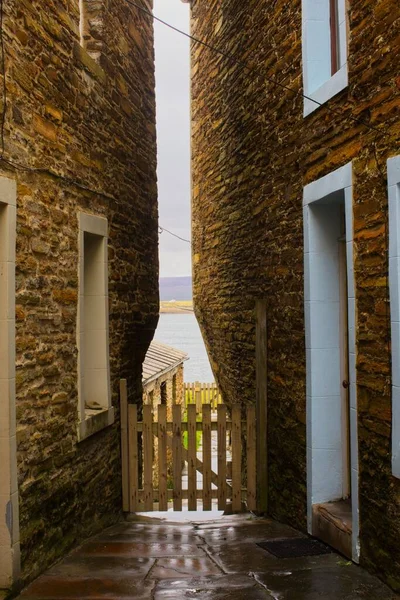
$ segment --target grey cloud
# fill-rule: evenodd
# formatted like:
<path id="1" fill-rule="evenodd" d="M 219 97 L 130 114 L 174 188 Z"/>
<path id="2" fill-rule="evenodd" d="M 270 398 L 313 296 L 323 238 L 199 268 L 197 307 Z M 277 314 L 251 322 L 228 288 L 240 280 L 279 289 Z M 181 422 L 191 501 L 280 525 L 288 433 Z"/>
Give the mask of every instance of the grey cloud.
<path id="1" fill-rule="evenodd" d="M 163 25 L 155 22 L 156 76 L 157 109 L 158 161 L 159 201 L 160 225 L 185 238 L 190 239 L 190 81 L 190 48 L 188 39 L 170 30 Z M 191 274 L 191 258 L 190 245 L 174 238 L 165 232 L 160 237 L 160 276 L 182 276 Z M 178 0 L 154 0 L 154 14 L 183 30 L 189 31 L 189 6 Z"/>

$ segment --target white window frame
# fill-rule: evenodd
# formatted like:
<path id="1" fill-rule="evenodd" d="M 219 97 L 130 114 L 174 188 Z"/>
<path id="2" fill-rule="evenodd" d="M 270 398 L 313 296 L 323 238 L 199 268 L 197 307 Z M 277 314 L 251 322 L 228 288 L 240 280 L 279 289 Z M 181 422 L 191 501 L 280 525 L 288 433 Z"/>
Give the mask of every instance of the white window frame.
<path id="1" fill-rule="evenodd" d="M 79 413 L 78 428 L 78 441 L 81 441 L 114 423 L 114 409 L 111 404 L 109 345 L 108 287 L 108 223 L 106 218 L 85 213 L 80 211 L 78 215 L 79 229 L 79 237 L 78 246 L 79 256 L 78 279 L 79 290 L 77 324 L 78 368 L 78 409 Z M 101 392 L 102 399 L 99 403 L 104 407 L 100 410 L 90 410 L 85 405 L 85 390 L 84 386 L 85 362 L 85 346 L 84 342 L 85 328 L 84 275 L 85 271 L 84 256 L 84 246 L 85 232 L 103 238 L 102 250 L 103 286 L 104 293 L 101 297 L 104 304 L 105 317 L 103 334 L 101 343 L 105 344 L 101 357 L 101 364 L 98 368 L 104 388 Z"/>
<path id="2" fill-rule="evenodd" d="M 328 78 L 316 89 L 312 89 L 309 83 L 311 74 L 313 67 L 313 55 L 317 56 L 319 51 L 317 35 L 314 40 L 312 37 L 312 30 L 318 28 L 320 23 L 322 27 L 326 27 L 326 18 L 320 21 L 315 18 L 321 8 L 327 0 L 302 0 L 302 45 L 303 67 L 303 79 L 304 95 L 307 96 L 304 100 L 304 105 L 303 116 L 305 117 L 313 112 L 330 99 L 348 86 L 347 35 L 346 0 L 338 0 L 338 28 L 339 68 L 337 72 Z M 329 50 L 329 61 L 330 59 L 330 48 Z"/>
<path id="3" fill-rule="evenodd" d="M 2 516 L 0 523 L 0 588 L 9 588 L 18 579 L 20 572 L 20 548 L 16 445 L 15 354 L 15 280 L 16 240 L 16 202 L 17 194 L 15 181 L 4 177 L 0 177 L 0 454 L 2 466 L 0 481 L 0 512 Z"/>
<path id="4" fill-rule="evenodd" d="M 392 369 L 392 472 L 395 477 L 400 478 L 400 155 L 387 160 L 388 187 L 389 217 L 389 282 L 391 327 Z"/>

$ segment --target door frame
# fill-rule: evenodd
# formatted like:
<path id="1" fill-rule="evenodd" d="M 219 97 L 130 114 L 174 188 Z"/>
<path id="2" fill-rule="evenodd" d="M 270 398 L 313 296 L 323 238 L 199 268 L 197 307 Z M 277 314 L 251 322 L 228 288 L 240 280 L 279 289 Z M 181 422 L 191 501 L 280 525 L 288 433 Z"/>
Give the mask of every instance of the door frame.
<path id="1" fill-rule="evenodd" d="M 16 249 L 16 215 L 17 193 L 16 181 L 0 175 L 0 205 L 2 209 L 0 216 L 0 282 L 0 422 L 0 455 L 1 459 L 0 498 L 0 510 L 2 517 L 0 524 L 0 589 L 8 589 L 19 580 L 20 572 L 19 501 L 18 497 L 17 466 L 15 377 L 15 275 Z"/>
<path id="2" fill-rule="evenodd" d="M 339 399 L 341 413 L 340 370 L 340 342 L 337 327 L 332 327 L 332 335 L 338 338 L 330 347 L 314 344 L 314 337 L 318 330 L 318 323 L 315 311 L 325 301 L 335 305 L 339 321 L 339 297 L 320 301 L 315 292 L 319 288 L 314 283 L 318 267 L 325 260 L 327 261 L 320 273 L 329 265 L 334 276 L 338 278 L 339 259 L 324 251 L 321 246 L 324 242 L 321 232 L 321 225 L 315 215 L 315 209 L 322 205 L 333 206 L 339 196 L 344 200 L 346 227 L 347 281 L 348 289 L 348 314 L 350 401 L 351 475 L 352 535 L 352 557 L 355 562 L 359 562 L 359 533 L 358 450 L 356 376 L 356 352 L 355 333 L 356 315 L 353 258 L 353 207 L 352 162 L 305 186 L 303 192 L 304 244 L 304 287 L 306 350 L 307 416 L 307 503 L 308 531 L 312 535 L 312 508 L 314 504 L 338 500 L 342 495 L 342 453 L 337 444 L 334 450 L 321 445 L 321 436 L 316 435 L 321 428 L 321 417 L 324 413 L 327 423 L 329 419 L 324 406 L 321 412 L 321 403 L 330 384 L 329 379 L 335 384 L 334 396 Z M 341 441 L 342 420 L 335 418 L 338 425 L 338 435 Z M 335 400 L 329 405 L 337 411 L 337 405 Z"/>

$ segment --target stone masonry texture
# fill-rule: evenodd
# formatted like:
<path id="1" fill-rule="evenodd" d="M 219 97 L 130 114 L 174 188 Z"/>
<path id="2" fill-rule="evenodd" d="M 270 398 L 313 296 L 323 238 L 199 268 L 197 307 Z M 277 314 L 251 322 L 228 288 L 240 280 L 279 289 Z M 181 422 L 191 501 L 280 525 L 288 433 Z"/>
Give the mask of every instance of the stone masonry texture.
<path id="1" fill-rule="evenodd" d="M 268 387 L 269 507 L 272 516 L 301 528 L 306 529 L 306 388 L 305 363 L 302 195 L 304 186 L 353 160 L 354 194 L 354 229 L 357 330 L 357 376 L 360 491 L 361 563 L 378 573 L 396 589 L 400 589 L 400 482 L 391 475 L 391 384 L 390 323 L 388 297 L 387 199 L 386 158 L 400 153 L 400 82 L 396 57 L 400 50 L 400 6 L 397 0 L 362 0 L 348 3 L 349 86 L 329 102 L 330 113 L 325 106 L 303 119 L 301 41 L 301 1 L 217 0 L 191 0 L 192 34 L 249 64 L 252 72 L 201 45 L 192 44 L 193 253 L 195 308 L 220 389 L 227 402 L 255 402 L 255 300 L 268 300 Z M 268 81 L 274 77 L 295 92 L 285 90 Z M 377 133 L 352 119 L 359 118 L 382 132 Z"/>
<path id="2" fill-rule="evenodd" d="M 7 100 L 3 156 L 19 166 L 0 161 L 1 175 L 17 179 L 16 336 L 16 376 L 17 444 L 22 566 L 22 579 L 30 580 L 79 541 L 117 518 L 121 508 L 121 478 L 119 430 L 119 378 L 128 378 L 129 402 L 141 401 L 141 366 L 158 319 L 157 200 L 153 35 L 152 20 L 121 0 L 85 1 L 90 19 L 87 50 L 80 44 L 80 0 L 5 0 L 4 5 L 4 33 Z M 111 387 L 116 416 L 114 425 L 78 444 L 77 439 L 78 410 L 77 381 L 78 210 L 108 218 L 109 234 L 109 299 Z"/>

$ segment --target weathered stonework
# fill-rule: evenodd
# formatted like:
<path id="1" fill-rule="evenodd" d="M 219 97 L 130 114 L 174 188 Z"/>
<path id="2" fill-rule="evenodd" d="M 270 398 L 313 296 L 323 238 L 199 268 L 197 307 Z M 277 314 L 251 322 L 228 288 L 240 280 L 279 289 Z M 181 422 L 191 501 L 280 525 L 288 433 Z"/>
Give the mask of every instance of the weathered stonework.
<path id="1" fill-rule="evenodd" d="M 156 414 L 158 405 L 162 403 L 161 392 L 162 384 L 165 384 L 166 388 L 167 417 L 172 419 L 172 404 L 174 403 L 181 404 L 183 399 L 183 390 L 184 366 L 182 364 L 165 373 L 155 380 L 143 386 L 143 403 L 146 404 L 151 403 Z"/>
<path id="2" fill-rule="evenodd" d="M 158 307 L 157 206 L 153 32 L 151 20 L 126 3 L 115 0 L 85 2 L 104 12 L 103 26 L 93 33 L 96 23 L 91 24 L 90 35 L 101 38 L 96 61 L 80 43 L 80 0 L 9 0 L 4 7 L 4 31 L 7 98 L 4 157 L 18 166 L 0 160 L 0 174 L 17 180 L 16 327 L 16 389 L 18 480 L 20 515 L 22 579 L 31 579 L 83 538 L 116 519 L 121 509 L 121 490 L 118 379 L 127 378 L 130 401 L 141 401 L 141 365 L 157 324 Z M 116 412 L 115 423 L 81 443 L 77 443 L 78 412 L 77 383 L 78 210 L 108 218 L 110 353 L 112 403 Z"/>
<path id="3" fill-rule="evenodd" d="M 361 562 L 378 573 L 395 588 L 400 589 L 400 530 L 399 481 L 391 475 L 391 365 L 388 290 L 386 158 L 400 153 L 400 86 L 396 61 L 400 48 L 400 14 L 397 0 L 349 2 L 349 86 L 328 102 L 330 113 L 325 105 L 303 120 L 301 41 L 301 1 L 283 2 L 192 0 L 192 34 L 245 62 L 253 69 L 252 73 L 204 46 L 192 44 L 193 251 L 195 308 L 221 392 L 227 402 L 255 402 L 255 300 L 262 297 L 268 300 L 268 389 L 269 505 L 272 516 L 306 529 L 306 380 L 305 365 L 302 196 L 304 186 L 353 160 L 354 208 L 354 250 L 357 324 L 356 322 Z M 369 129 L 351 118 L 357 117 L 379 131 Z M 271 78 L 289 87 L 293 92 L 274 85 Z"/>

